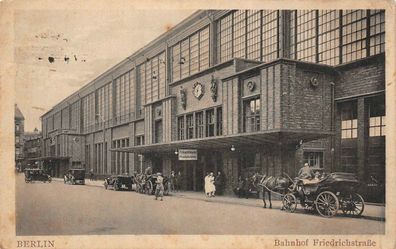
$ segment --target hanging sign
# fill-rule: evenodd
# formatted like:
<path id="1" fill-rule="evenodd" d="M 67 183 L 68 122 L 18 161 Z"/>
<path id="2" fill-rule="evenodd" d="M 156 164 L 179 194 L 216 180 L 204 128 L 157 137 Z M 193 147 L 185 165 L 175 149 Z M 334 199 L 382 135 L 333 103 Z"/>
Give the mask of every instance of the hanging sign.
<path id="1" fill-rule="evenodd" d="M 197 150 L 195 149 L 179 149 L 178 152 L 178 156 L 179 160 L 183 160 L 190 161 L 197 160 Z"/>

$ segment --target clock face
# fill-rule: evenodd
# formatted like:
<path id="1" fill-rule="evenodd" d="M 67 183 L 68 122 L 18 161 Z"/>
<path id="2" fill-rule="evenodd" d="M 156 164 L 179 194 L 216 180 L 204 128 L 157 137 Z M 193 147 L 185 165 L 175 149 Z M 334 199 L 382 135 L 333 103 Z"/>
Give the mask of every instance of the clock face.
<path id="1" fill-rule="evenodd" d="M 202 95 L 203 97 L 204 91 L 204 87 L 201 83 L 197 82 L 196 82 L 193 87 L 193 93 L 196 98 L 201 99 Z"/>

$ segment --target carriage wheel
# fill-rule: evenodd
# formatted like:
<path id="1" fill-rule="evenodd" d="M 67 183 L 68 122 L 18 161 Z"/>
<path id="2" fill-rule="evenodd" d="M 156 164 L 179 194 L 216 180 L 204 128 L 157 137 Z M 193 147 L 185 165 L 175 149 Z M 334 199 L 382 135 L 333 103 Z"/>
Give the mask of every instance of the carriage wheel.
<path id="1" fill-rule="evenodd" d="M 341 204 L 341 208 L 344 214 L 354 216 L 361 216 L 362 212 L 363 214 L 365 204 L 362 196 L 356 193 L 352 194 L 350 194 L 348 198 L 346 198 L 342 199 Z"/>
<path id="2" fill-rule="evenodd" d="M 153 192 L 153 186 L 152 182 L 148 180 L 146 183 L 145 189 L 145 193 L 149 195 L 151 195 Z"/>
<path id="3" fill-rule="evenodd" d="M 142 193 L 142 188 L 140 183 L 136 183 L 136 192 L 138 193 Z"/>
<path id="4" fill-rule="evenodd" d="M 297 206 L 297 200 L 294 194 L 288 193 L 283 197 L 282 202 L 283 206 L 287 212 L 293 213 L 295 210 Z"/>
<path id="5" fill-rule="evenodd" d="M 118 191 L 119 189 L 118 184 L 119 183 L 115 182 L 114 181 L 113 186 L 114 191 Z"/>
<path id="6" fill-rule="evenodd" d="M 338 199 L 336 195 L 329 191 L 324 191 L 319 194 L 316 199 L 316 209 L 321 216 L 328 218 L 333 217 L 337 212 L 339 208 L 339 203 Z"/>

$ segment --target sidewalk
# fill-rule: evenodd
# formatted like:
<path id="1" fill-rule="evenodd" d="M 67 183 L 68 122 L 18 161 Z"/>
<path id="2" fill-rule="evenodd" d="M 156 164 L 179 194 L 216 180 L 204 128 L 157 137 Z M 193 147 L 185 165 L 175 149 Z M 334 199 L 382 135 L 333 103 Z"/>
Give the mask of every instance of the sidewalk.
<path id="1" fill-rule="evenodd" d="M 263 201 L 260 199 L 251 199 L 239 198 L 231 196 L 218 196 L 211 198 L 206 197 L 203 192 L 182 191 L 180 192 L 173 192 L 168 196 L 179 198 L 198 200 L 209 202 L 218 203 L 237 205 L 249 206 L 253 207 L 262 208 L 263 206 Z M 372 204 L 366 203 L 364 212 L 362 218 L 367 219 L 381 221 L 385 221 L 385 206 L 376 204 Z M 86 178 L 86 186 L 103 187 L 103 181 L 96 180 L 92 181 Z M 273 196 L 272 205 L 272 209 L 280 209 L 281 205 L 281 200 L 276 200 Z M 53 178 L 53 180 L 58 181 L 64 181 L 60 178 Z M 268 209 L 269 205 L 268 199 L 267 198 L 266 200 Z M 297 209 L 301 209 L 299 205 Z"/>

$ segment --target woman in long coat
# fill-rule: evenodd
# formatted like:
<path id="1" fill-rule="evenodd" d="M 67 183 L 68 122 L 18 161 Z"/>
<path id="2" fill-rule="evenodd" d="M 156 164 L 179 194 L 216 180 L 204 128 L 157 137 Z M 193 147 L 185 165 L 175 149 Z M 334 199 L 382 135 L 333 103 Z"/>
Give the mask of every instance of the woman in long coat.
<path id="1" fill-rule="evenodd" d="M 207 173 L 204 179 L 204 187 L 205 193 L 207 197 L 210 197 L 210 177 L 209 173 Z"/>
<path id="2" fill-rule="evenodd" d="M 214 182 L 215 184 L 215 178 L 213 172 L 210 172 L 209 176 L 208 177 L 208 189 L 209 195 L 210 197 L 214 197 L 215 195 L 216 188 Z"/>

